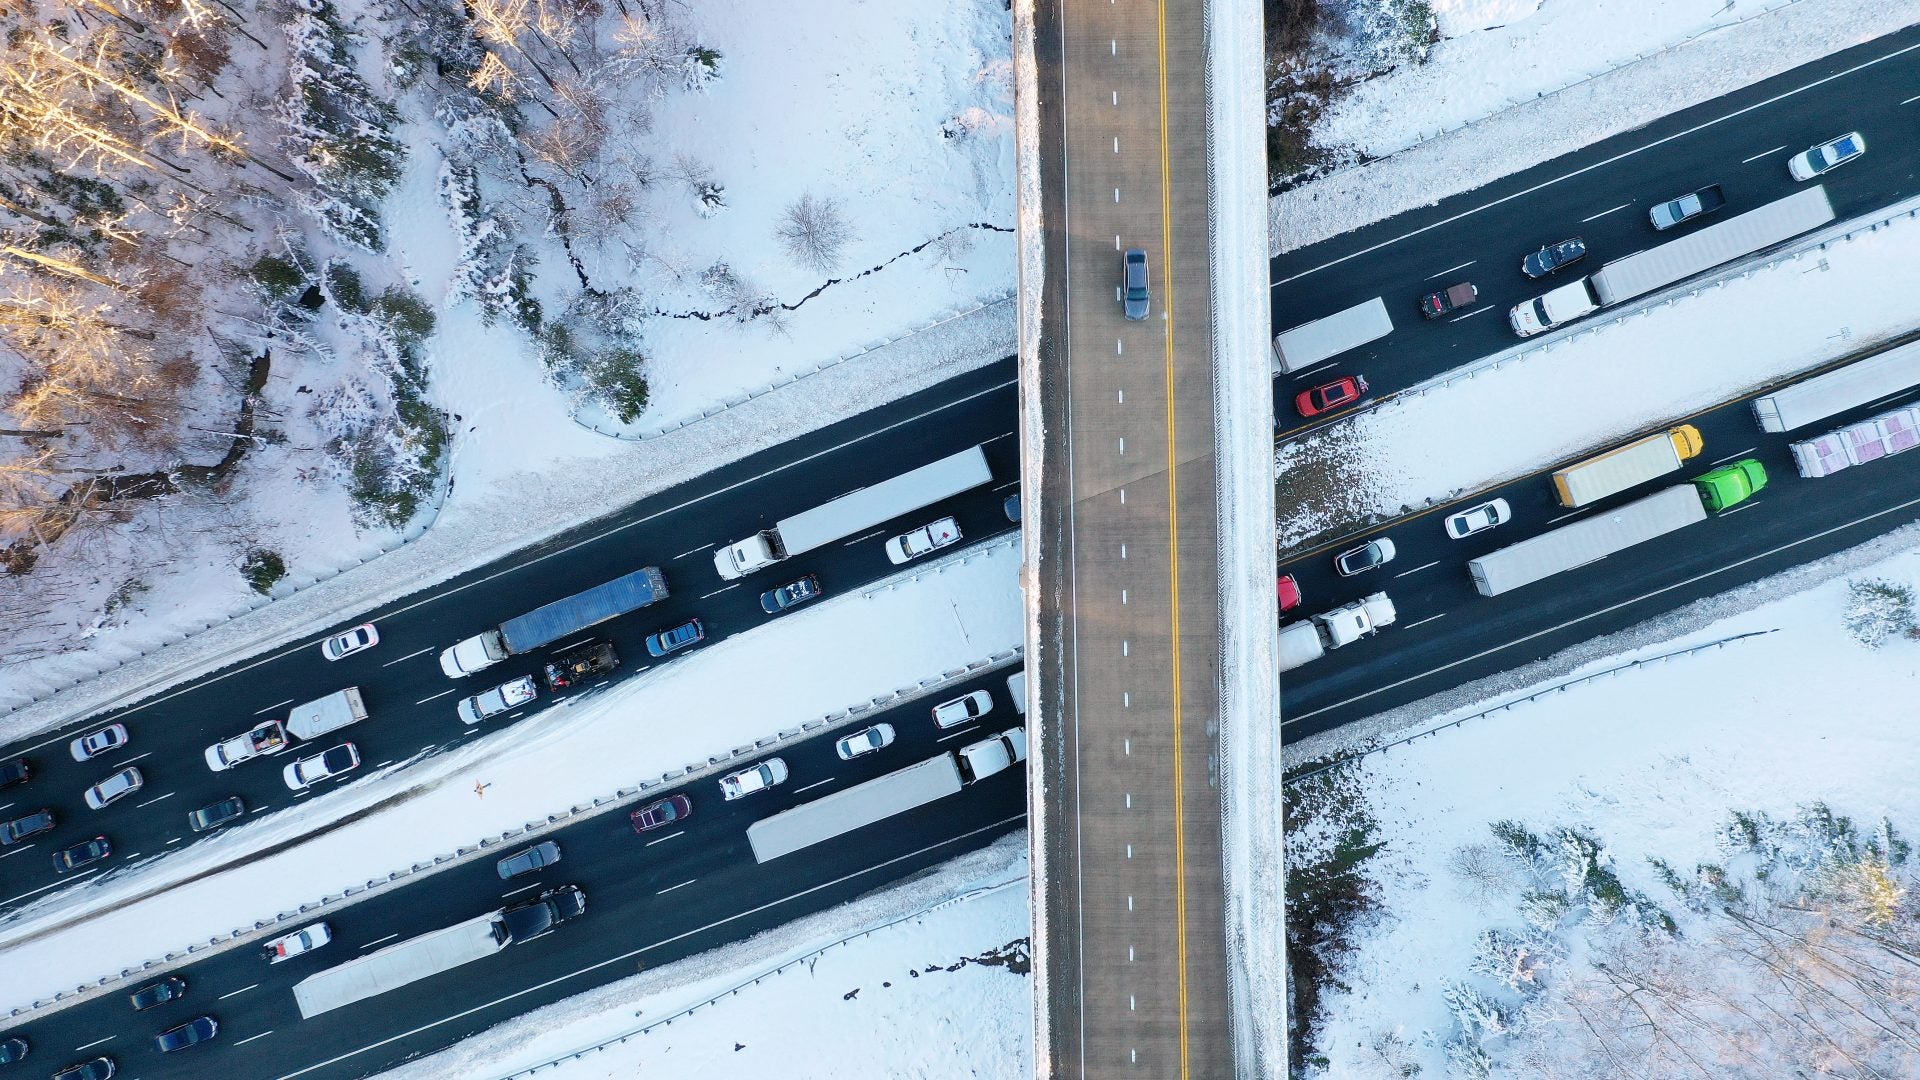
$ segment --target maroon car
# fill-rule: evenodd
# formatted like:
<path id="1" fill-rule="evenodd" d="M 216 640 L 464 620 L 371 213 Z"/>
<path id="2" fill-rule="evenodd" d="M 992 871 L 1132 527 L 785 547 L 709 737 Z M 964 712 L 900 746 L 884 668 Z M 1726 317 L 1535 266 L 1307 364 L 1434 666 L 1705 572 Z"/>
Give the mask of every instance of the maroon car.
<path id="1" fill-rule="evenodd" d="M 1364 377 L 1356 375 L 1343 377 L 1335 381 L 1303 391 L 1296 396 L 1296 405 L 1301 417 L 1311 418 L 1358 401 L 1367 390 L 1368 385 Z"/>
<path id="2" fill-rule="evenodd" d="M 638 808 L 629 816 L 636 834 L 651 831 L 685 820 L 691 814 L 691 801 L 685 794 L 676 794 Z"/>
<path id="3" fill-rule="evenodd" d="M 1438 319 L 1459 308 L 1472 305 L 1477 299 L 1477 288 L 1470 283 L 1460 283 L 1424 296 L 1419 303 L 1421 314 L 1428 320 Z"/>

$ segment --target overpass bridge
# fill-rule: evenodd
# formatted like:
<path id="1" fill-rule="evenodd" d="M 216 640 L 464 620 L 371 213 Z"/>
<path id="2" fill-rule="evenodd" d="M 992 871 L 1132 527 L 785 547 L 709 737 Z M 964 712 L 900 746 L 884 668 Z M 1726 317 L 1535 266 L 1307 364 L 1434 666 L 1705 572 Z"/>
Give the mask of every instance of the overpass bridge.
<path id="1" fill-rule="evenodd" d="M 1037 103 L 1039 160 L 1023 162 L 1022 175 L 1039 175 L 1041 234 L 1021 238 L 1044 247 L 1044 276 L 1022 281 L 1022 358 L 1031 702 L 1034 727 L 1031 798 L 1036 969 L 1036 1071 L 1046 1077 L 1268 1077 L 1285 1075 L 1277 799 L 1222 798 L 1276 784 L 1279 766 L 1272 539 L 1272 400 L 1266 360 L 1265 219 L 1258 7 L 1253 8 L 1252 56 L 1224 55 L 1203 0 L 1035 0 L 1034 79 L 1020 86 Z M 1123 249 L 1147 251 L 1152 296 L 1146 320 L 1125 320 L 1118 294 Z M 1254 154 L 1216 152 L 1219 124 L 1244 118 Z M 1243 96 L 1236 111 L 1208 97 L 1212 85 Z M 1266 876 L 1245 873 L 1264 857 Z"/>

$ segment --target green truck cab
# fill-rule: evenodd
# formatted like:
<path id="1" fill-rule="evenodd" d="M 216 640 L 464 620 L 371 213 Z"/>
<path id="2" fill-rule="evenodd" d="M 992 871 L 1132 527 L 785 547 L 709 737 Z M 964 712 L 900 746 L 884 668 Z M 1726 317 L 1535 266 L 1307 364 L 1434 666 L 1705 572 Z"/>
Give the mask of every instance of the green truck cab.
<path id="1" fill-rule="evenodd" d="M 1728 464 L 1692 480 L 1706 510 L 1717 513 L 1728 509 L 1742 502 L 1766 486 L 1767 476 L 1763 464 L 1755 459 L 1748 458 Z"/>

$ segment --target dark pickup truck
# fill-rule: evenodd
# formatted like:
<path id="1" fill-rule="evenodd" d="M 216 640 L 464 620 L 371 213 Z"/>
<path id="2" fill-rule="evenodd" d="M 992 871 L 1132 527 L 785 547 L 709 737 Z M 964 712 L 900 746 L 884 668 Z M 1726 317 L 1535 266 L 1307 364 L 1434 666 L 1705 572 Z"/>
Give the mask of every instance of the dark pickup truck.
<path id="1" fill-rule="evenodd" d="M 1655 205 L 1650 211 L 1650 220 L 1655 230 L 1666 230 L 1688 220 L 1714 212 L 1725 205 L 1726 200 L 1720 186 L 1714 184 L 1671 201 Z"/>
<path id="2" fill-rule="evenodd" d="M 615 670 L 620 662 L 611 643 L 602 641 L 589 643 L 567 651 L 545 666 L 543 674 L 549 689 L 555 691 L 574 685 L 586 679 Z"/>

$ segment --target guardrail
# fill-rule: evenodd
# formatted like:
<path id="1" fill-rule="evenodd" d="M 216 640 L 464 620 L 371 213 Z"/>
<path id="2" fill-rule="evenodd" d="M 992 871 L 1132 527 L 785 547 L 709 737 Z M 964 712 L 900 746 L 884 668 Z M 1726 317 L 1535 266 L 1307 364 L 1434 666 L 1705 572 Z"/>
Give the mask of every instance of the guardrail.
<path id="1" fill-rule="evenodd" d="M 1025 885 L 1027 879 L 1023 874 L 1019 879 L 979 888 L 935 902 L 828 943 L 742 980 L 731 987 L 653 1022 L 553 1058 L 546 1062 L 509 1073 L 495 1074 L 494 1080 L 519 1080 L 617 1046 L 691 1015 L 701 1009 L 716 1005 L 724 998 L 735 996 L 741 991 L 798 966 L 808 966 L 832 949 L 914 920 L 939 909 L 993 894 L 1008 888 Z"/>
<path id="2" fill-rule="evenodd" d="M 905 331 L 896 336 L 883 338 L 855 350 L 818 362 L 810 368 L 767 383 L 756 389 L 726 398 L 717 405 L 669 423 L 637 431 L 630 426 L 613 426 L 614 422 L 605 418 L 584 419 L 577 410 L 569 415 L 573 422 L 598 434 L 625 441 L 644 442 L 691 426 L 847 362 L 943 325 L 1013 301 L 1017 294 L 1010 292 L 1000 298 L 950 313 L 926 325 Z"/>
<path id="3" fill-rule="evenodd" d="M 1548 687 L 1479 712 L 1458 718 L 1422 731 L 1350 754 L 1336 757 L 1322 765 L 1286 778 L 1284 784 L 1291 786 L 1309 778 L 1375 754 L 1431 736 L 1474 720 L 1509 711 L 1518 706 L 1632 670 L 1725 647 L 1730 644 L 1778 632 L 1778 628 L 1748 632 L 1672 651 L 1661 655 L 1628 661 L 1603 670 L 1567 679 Z"/>
<path id="4" fill-rule="evenodd" d="M 872 711 L 890 708 L 927 695 L 944 686 L 1022 661 L 1025 645 L 1018 645 L 853 705 L 698 762 L 691 763 L 545 817 L 456 848 L 453 852 L 410 865 L 250 924 L 119 971 L 6 1012 L 8 1020 L 46 1009 L 72 1005 L 136 978 L 143 978 L 174 963 L 235 947 L 351 901 L 356 902 L 405 880 L 475 858 L 509 844 L 519 843 L 585 816 L 607 812 L 637 801 L 653 791 L 714 773 L 742 758 L 763 755 L 768 749 L 850 723 Z M 963 560 L 943 565 L 962 565 Z"/>

